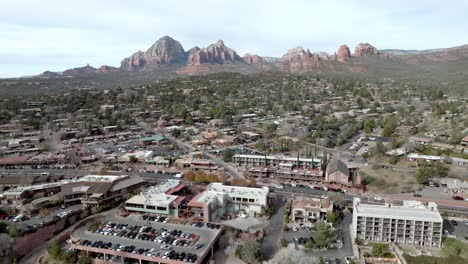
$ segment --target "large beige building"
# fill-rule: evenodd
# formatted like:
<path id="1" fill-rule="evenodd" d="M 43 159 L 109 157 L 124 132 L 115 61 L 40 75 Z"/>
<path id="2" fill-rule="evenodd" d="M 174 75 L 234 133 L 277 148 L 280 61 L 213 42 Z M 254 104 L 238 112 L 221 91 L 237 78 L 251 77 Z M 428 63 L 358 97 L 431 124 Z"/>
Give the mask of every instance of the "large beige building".
<path id="1" fill-rule="evenodd" d="M 353 205 L 353 236 L 360 239 L 372 242 L 394 242 L 402 244 L 426 246 L 431 247 L 440 247 L 442 239 L 442 226 L 443 220 L 434 202 L 423 203 L 418 201 L 404 201 L 399 204 L 394 203 L 376 204 L 362 203 L 360 198 L 354 198 Z"/>
<path id="2" fill-rule="evenodd" d="M 333 212 L 333 202 L 328 199 L 311 198 L 304 196 L 296 196 L 292 199 L 291 208 L 290 223 L 294 226 L 298 225 L 301 226 L 311 226 L 315 223 L 320 220 L 326 220 L 327 214 Z"/>

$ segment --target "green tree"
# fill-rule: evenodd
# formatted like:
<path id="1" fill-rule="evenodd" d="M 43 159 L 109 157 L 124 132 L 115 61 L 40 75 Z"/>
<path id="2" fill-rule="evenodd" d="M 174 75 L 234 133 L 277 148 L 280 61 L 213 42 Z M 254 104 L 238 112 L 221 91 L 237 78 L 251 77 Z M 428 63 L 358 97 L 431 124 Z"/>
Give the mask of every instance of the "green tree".
<path id="1" fill-rule="evenodd" d="M 11 225 L 9 229 L 8 230 L 8 235 L 11 237 L 15 237 L 19 236 L 20 232 L 19 231 L 15 225 Z"/>
<path id="2" fill-rule="evenodd" d="M 336 227 L 338 221 L 338 217 L 335 213 L 331 212 L 330 211 L 327 215 L 327 221 L 330 223 L 335 227 Z"/>
<path id="3" fill-rule="evenodd" d="M 0 233 L 5 233 L 6 232 L 7 224 L 3 222 L 0 222 Z"/>
<path id="4" fill-rule="evenodd" d="M 371 253 L 373 257 L 383 257 L 387 254 L 389 253 L 389 249 L 388 244 L 380 243 L 374 243 L 372 247 L 372 253 Z"/>
<path id="5" fill-rule="evenodd" d="M 234 150 L 230 149 L 226 149 L 224 152 L 223 159 L 224 162 L 231 162 L 235 153 Z"/>
<path id="6" fill-rule="evenodd" d="M 366 119 L 364 122 L 364 130 L 366 134 L 368 134 L 372 133 L 375 128 L 375 121 L 372 119 Z"/>
<path id="7" fill-rule="evenodd" d="M 138 161 L 137 157 L 134 155 L 130 155 L 129 158 L 129 162 L 132 163 L 137 163 Z"/>
<path id="8" fill-rule="evenodd" d="M 77 263 L 77 258 L 75 254 L 73 252 L 69 251 L 65 251 L 61 253 L 60 258 L 65 264 L 73 264 Z"/>
<path id="9" fill-rule="evenodd" d="M 248 263 L 260 263 L 263 261 L 263 257 L 261 252 L 260 249 L 260 245 L 258 242 L 254 241 L 250 241 L 243 244 L 240 250 L 240 258 L 244 261 Z"/>
<path id="10" fill-rule="evenodd" d="M 313 238 L 316 244 L 319 248 L 326 248 L 330 244 L 333 239 L 333 233 L 332 233 L 330 225 L 322 221 L 317 223 L 314 227 L 314 231 L 312 235 Z"/>
<path id="11" fill-rule="evenodd" d="M 53 258 L 58 259 L 61 257 L 62 251 L 58 242 L 56 241 L 58 240 L 52 240 L 48 246 L 48 252 Z"/>
<path id="12" fill-rule="evenodd" d="M 79 255 L 78 262 L 76 263 L 81 264 L 91 264 L 92 262 L 91 256 L 90 258 L 86 253 L 82 253 Z"/>
<path id="13" fill-rule="evenodd" d="M 176 138 L 180 137 L 181 135 L 181 131 L 178 129 L 174 129 L 171 131 L 171 135 Z"/>
<path id="14" fill-rule="evenodd" d="M 265 127 L 267 133 L 272 134 L 277 130 L 278 126 L 278 125 L 274 123 L 271 123 L 267 125 L 266 128 Z"/>
<path id="15" fill-rule="evenodd" d="M 280 242 L 281 247 L 287 247 L 288 243 L 286 239 L 281 239 Z"/>
<path id="16" fill-rule="evenodd" d="M 416 175 L 416 179 L 419 184 L 427 184 L 429 180 L 430 169 L 428 165 L 424 164 L 419 167 L 417 172 Z"/>

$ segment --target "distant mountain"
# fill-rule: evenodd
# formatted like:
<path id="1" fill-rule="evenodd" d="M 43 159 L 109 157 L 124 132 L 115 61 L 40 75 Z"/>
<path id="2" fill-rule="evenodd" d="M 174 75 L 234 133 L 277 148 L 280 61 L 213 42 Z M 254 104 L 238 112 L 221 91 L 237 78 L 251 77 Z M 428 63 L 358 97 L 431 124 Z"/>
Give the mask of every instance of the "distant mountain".
<path id="1" fill-rule="evenodd" d="M 168 36 L 164 36 L 157 41 L 145 52 L 138 51 L 129 57 L 122 60 L 121 65 L 121 69 L 132 71 L 141 69 L 146 67 L 150 67 L 180 63 L 180 64 L 185 63 L 186 59 L 186 54 L 182 46 L 179 42 Z"/>
<path id="2" fill-rule="evenodd" d="M 97 69 L 89 65 L 66 70 L 62 73 L 47 71 L 35 77 L 48 78 L 59 78 L 64 76 L 73 77 L 79 76 L 86 77 L 104 74 L 124 74 L 128 77 L 140 71 L 139 79 L 148 72 L 152 74 L 157 73 L 165 76 L 192 75 L 222 72 L 233 72 L 250 73 L 274 71 L 288 72 L 333 71 L 368 72 L 372 60 L 372 68 L 377 64 L 383 64 L 387 61 L 393 65 L 408 64 L 422 64 L 430 62 L 444 62 L 462 60 L 468 60 L 468 45 L 445 49 L 419 50 L 408 50 L 390 49 L 380 50 L 368 43 L 359 43 L 354 49 L 353 55 L 348 45 L 341 45 L 333 55 L 322 52 L 313 52 L 302 47 L 297 47 L 289 50 L 281 58 L 269 57 L 263 57 L 259 55 L 246 54 L 242 57 L 238 55 L 236 51 L 226 46 L 222 40 L 203 48 L 194 47 L 186 51 L 180 42 L 168 36 L 164 36 L 159 39 L 145 51 L 139 51 L 122 60 L 120 67 L 113 67 L 104 65 Z"/>
<path id="3" fill-rule="evenodd" d="M 77 76 L 86 75 L 95 74 L 97 69 L 89 65 L 87 65 L 83 67 L 79 67 L 71 69 L 66 70 L 61 74 L 64 76 Z"/>

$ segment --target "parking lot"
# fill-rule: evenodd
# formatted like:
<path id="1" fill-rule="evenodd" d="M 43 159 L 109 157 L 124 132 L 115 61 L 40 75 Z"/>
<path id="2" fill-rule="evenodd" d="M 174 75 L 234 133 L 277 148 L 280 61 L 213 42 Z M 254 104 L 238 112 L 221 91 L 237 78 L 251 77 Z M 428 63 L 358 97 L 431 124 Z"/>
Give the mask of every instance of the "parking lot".
<path id="1" fill-rule="evenodd" d="M 135 215 L 132 215 L 124 219 L 115 219 L 115 217 L 110 217 L 102 220 L 106 221 L 93 232 L 88 231 L 86 226 L 79 228 L 73 232 L 73 236 L 78 237 L 81 241 L 72 247 L 83 250 L 83 246 L 91 251 L 112 250 L 112 253 L 107 252 L 107 254 L 114 255 L 120 255 L 121 253 L 132 254 L 132 258 L 139 259 L 143 259 L 154 258 L 154 262 L 159 258 L 176 260 L 195 263 L 199 261 L 207 252 L 220 234 L 222 229 L 220 225 L 198 222 L 182 225 L 170 223 L 164 219 L 153 217 L 144 219 Z M 89 249 L 90 246 L 95 249 Z"/>
<path id="2" fill-rule="evenodd" d="M 468 237 L 468 220 L 462 221 L 449 218 L 453 220 L 445 219 L 444 220 L 443 225 L 444 235 L 452 235 L 456 236 L 456 238 L 461 240 L 465 240 L 465 237 Z"/>
<path id="3" fill-rule="evenodd" d="M 344 263 L 346 257 L 353 256 L 352 243 L 349 231 L 349 226 L 352 221 L 352 215 L 347 213 L 346 213 L 343 219 L 339 225 L 336 234 L 338 239 L 331 245 L 339 248 L 320 251 L 316 251 L 312 253 L 315 256 L 327 257 L 329 259 L 334 261 L 336 257 L 337 258 Z M 312 233 L 311 229 L 303 228 L 299 228 L 297 231 L 291 230 L 287 232 L 283 232 L 283 238 L 290 243 L 294 243 L 297 248 L 301 248 L 311 239 Z"/>

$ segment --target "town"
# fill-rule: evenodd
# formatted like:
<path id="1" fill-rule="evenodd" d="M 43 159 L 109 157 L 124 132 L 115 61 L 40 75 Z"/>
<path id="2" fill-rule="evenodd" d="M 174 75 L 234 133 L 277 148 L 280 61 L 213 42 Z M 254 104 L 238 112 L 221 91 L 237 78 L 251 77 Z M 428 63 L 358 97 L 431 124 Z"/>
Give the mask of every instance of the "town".
<path id="1" fill-rule="evenodd" d="M 217 74 L 177 79 L 129 89 L 101 90 L 80 89 L 65 93 L 34 96 L 28 99 L 6 98 L 1 100 L 0 151 L 0 174 L 1 198 L 0 227 L 3 251 L 21 263 L 109 263 L 221 263 L 221 259 L 259 264 L 264 260 L 274 261 L 280 254 L 301 254 L 322 263 L 408 263 L 408 259 L 429 254 L 439 255 L 449 247 L 467 248 L 468 212 L 468 145 L 468 98 L 457 98 L 430 90 L 408 88 L 391 80 L 377 83 L 336 79 L 328 76 L 293 76 L 285 74 L 246 76 L 235 74 Z M 258 92 L 260 88 L 270 90 L 267 94 Z"/>

